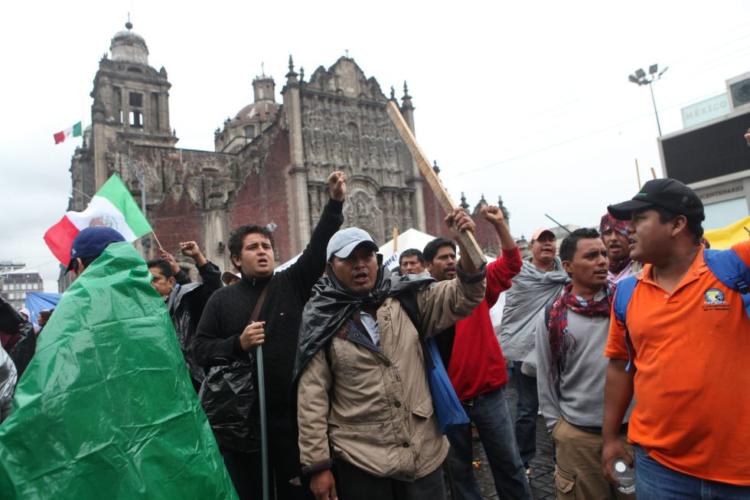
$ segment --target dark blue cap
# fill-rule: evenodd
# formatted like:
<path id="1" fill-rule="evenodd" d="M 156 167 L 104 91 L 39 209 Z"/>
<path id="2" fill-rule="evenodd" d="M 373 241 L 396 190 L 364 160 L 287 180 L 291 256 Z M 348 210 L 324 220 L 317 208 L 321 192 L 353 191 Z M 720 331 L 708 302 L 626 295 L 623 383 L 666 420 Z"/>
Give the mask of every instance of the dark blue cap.
<path id="1" fill-rule="evenodd" d="M 71 251 L 70 260 L 67 270 L 71 270 L 74 265 L 75 259 L 80 258 L 89 258 L 99 256 L 110 243 L 125 241 L 124 237 L 117 231 L 111 228 L 103 226 L 95 226 L 83 229 L 74 239 Z"/>

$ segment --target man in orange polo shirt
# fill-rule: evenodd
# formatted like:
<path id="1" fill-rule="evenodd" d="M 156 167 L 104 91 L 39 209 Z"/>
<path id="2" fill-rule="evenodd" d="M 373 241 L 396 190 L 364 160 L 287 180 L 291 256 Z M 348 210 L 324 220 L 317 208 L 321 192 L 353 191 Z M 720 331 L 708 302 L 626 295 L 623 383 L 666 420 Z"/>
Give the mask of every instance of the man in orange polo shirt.
<path id="1" fill-rule="evenodd" d="M 612 480 L 612 465 L 618 457 L 633 465 L 633 458 L 625 449 L 618 437 L 623 415 L 634 395 L 636 402 L 629 424 L 628 437 L 635 447 L 636 493 L 639 498 L 667 500 L 671 499 L 750 498 L 750 369 L 750 322 L 739 287 L 726 285 L 716 277 L 717 268 L 730 268 L 750 284 L 750 241 L 740 243 L 730 250 L 707 253 L 701 243 L 704 215 L 702 202 L 691 189 L 673 178 L 648 181 L 632 200 L 608 207 L 610 214 L 619 219 L 630 219 L 629 238 L 631 257 L 645 264 L 641 275 L 619 282 L 605 355 L 610 358 L 605 389 L 602 464 L 607 475 Z M 618 296 L 629 288 L 633 292 L 623 308 L 618 309 Z"/>

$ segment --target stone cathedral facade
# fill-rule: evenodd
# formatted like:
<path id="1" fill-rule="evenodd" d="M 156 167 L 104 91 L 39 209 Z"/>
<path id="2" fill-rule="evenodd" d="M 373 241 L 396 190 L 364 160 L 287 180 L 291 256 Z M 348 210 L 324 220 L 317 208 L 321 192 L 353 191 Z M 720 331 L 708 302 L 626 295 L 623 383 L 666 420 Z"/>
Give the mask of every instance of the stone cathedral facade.
<path id="1" fill-rule="evenodd" d="M 277 260 L 282 263 L 302 251 L 328 198 L 325 180 L 332 170 L 343 170 L 348 176 L 348 198 L 345 206 L 346 226 L 356 225 L 369 231 L 379 245 L 390 239 L 394 227 L 402 232 L 411 227 L 436 235 L 445 234 L 442 222 L 443 213 L 384 110 L 389 99 L 397 100 L 392 88 L 387 98 L 375 78 L 368 78 L 352 58 L 342 57 L 327 69 L 321 65 L 306 80 L 303 70 L 296 71 L 291 56 L 279 103 L 276 99 L 275 81 L 263 74 L 252 82 L 254 100 L 214 131 L 215 151 L 204 151 L 176 148 L 178 139 L 169 119 L 169 78 L 164 67 L 157 70 L 149 65 L 147 44 L 128 24 L 111 39 L 110 53 L 101 59 L 92 90 L 91 126 L 86 129 L 82 146 L 75 151 L 70 168 L 73 188 L 68 209 L 84 210 L 88 199 L 113 172 L 120 175 L 140 205 L 142 201 L 149 221 L 164 248 L 177 254 L 179 241 L 197 240 L 209 259 L 228 269 L 230 260 L 225 246 L 232 228 L 249 223 L 274 226 Z M 414 131 L 414 106 L 405 84 L 398 108 Z M 499 240 L 479 222 L 478 240 L 488 253 L 497 253 Z M 153 238 L 145 237 L 139 243 L 147 258 L 157 254 Z"/>

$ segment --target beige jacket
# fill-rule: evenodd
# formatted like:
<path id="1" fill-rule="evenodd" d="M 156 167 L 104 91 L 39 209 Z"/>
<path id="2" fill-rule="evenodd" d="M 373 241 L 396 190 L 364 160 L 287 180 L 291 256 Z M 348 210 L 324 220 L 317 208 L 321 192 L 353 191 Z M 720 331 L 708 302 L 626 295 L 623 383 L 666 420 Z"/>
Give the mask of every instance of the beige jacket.
<path id="1" fill-rule="evenodd" d="M 331 458 L 341 458 L 375 476 L 407 480 L 421 478 L 434 471 L 446 458 L 449 444 L 438 428 L 426 375 L 418 333 L 399 301 L 390 297 L 377 309 L 377 320 L 380 331 L 380 353 L 335 336 L 331 341 L 327 359 L 325 348 L 316 354 L 300 378 L 298 392 L 299 445 L 302 465 L 310 473 L 330 467 Z M 484 297 L 486 283 L 483 279 L 471 284 L 454 279 L 436 283 L 417 294 L 423 331 L 432 334 L 445 330 L 463 317 L 468 316 Z"/>

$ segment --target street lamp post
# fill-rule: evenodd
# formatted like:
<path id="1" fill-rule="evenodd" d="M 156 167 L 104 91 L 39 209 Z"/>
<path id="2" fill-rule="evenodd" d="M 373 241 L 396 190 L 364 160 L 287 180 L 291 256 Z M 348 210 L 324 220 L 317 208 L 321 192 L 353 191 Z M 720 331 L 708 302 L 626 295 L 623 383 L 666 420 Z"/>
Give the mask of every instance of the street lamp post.
<path id="1" fill-rule="evenodd" d="M 654 95 L 653 84 L 662 77 L 663 74 L 667 71 L 668 67 L 666 67 L 661 70 L 660 71 L 657 64 L 652 64 L 649 68 L 648 74 L 642 69 L 638 69 L 628 77 L 630 82 L 634 83 L 640 86 L 648 85 L 650 90 L 653 105 L 656 118 L 658 132 L 660 138 L 662 135 L 659 117 Z"/>

